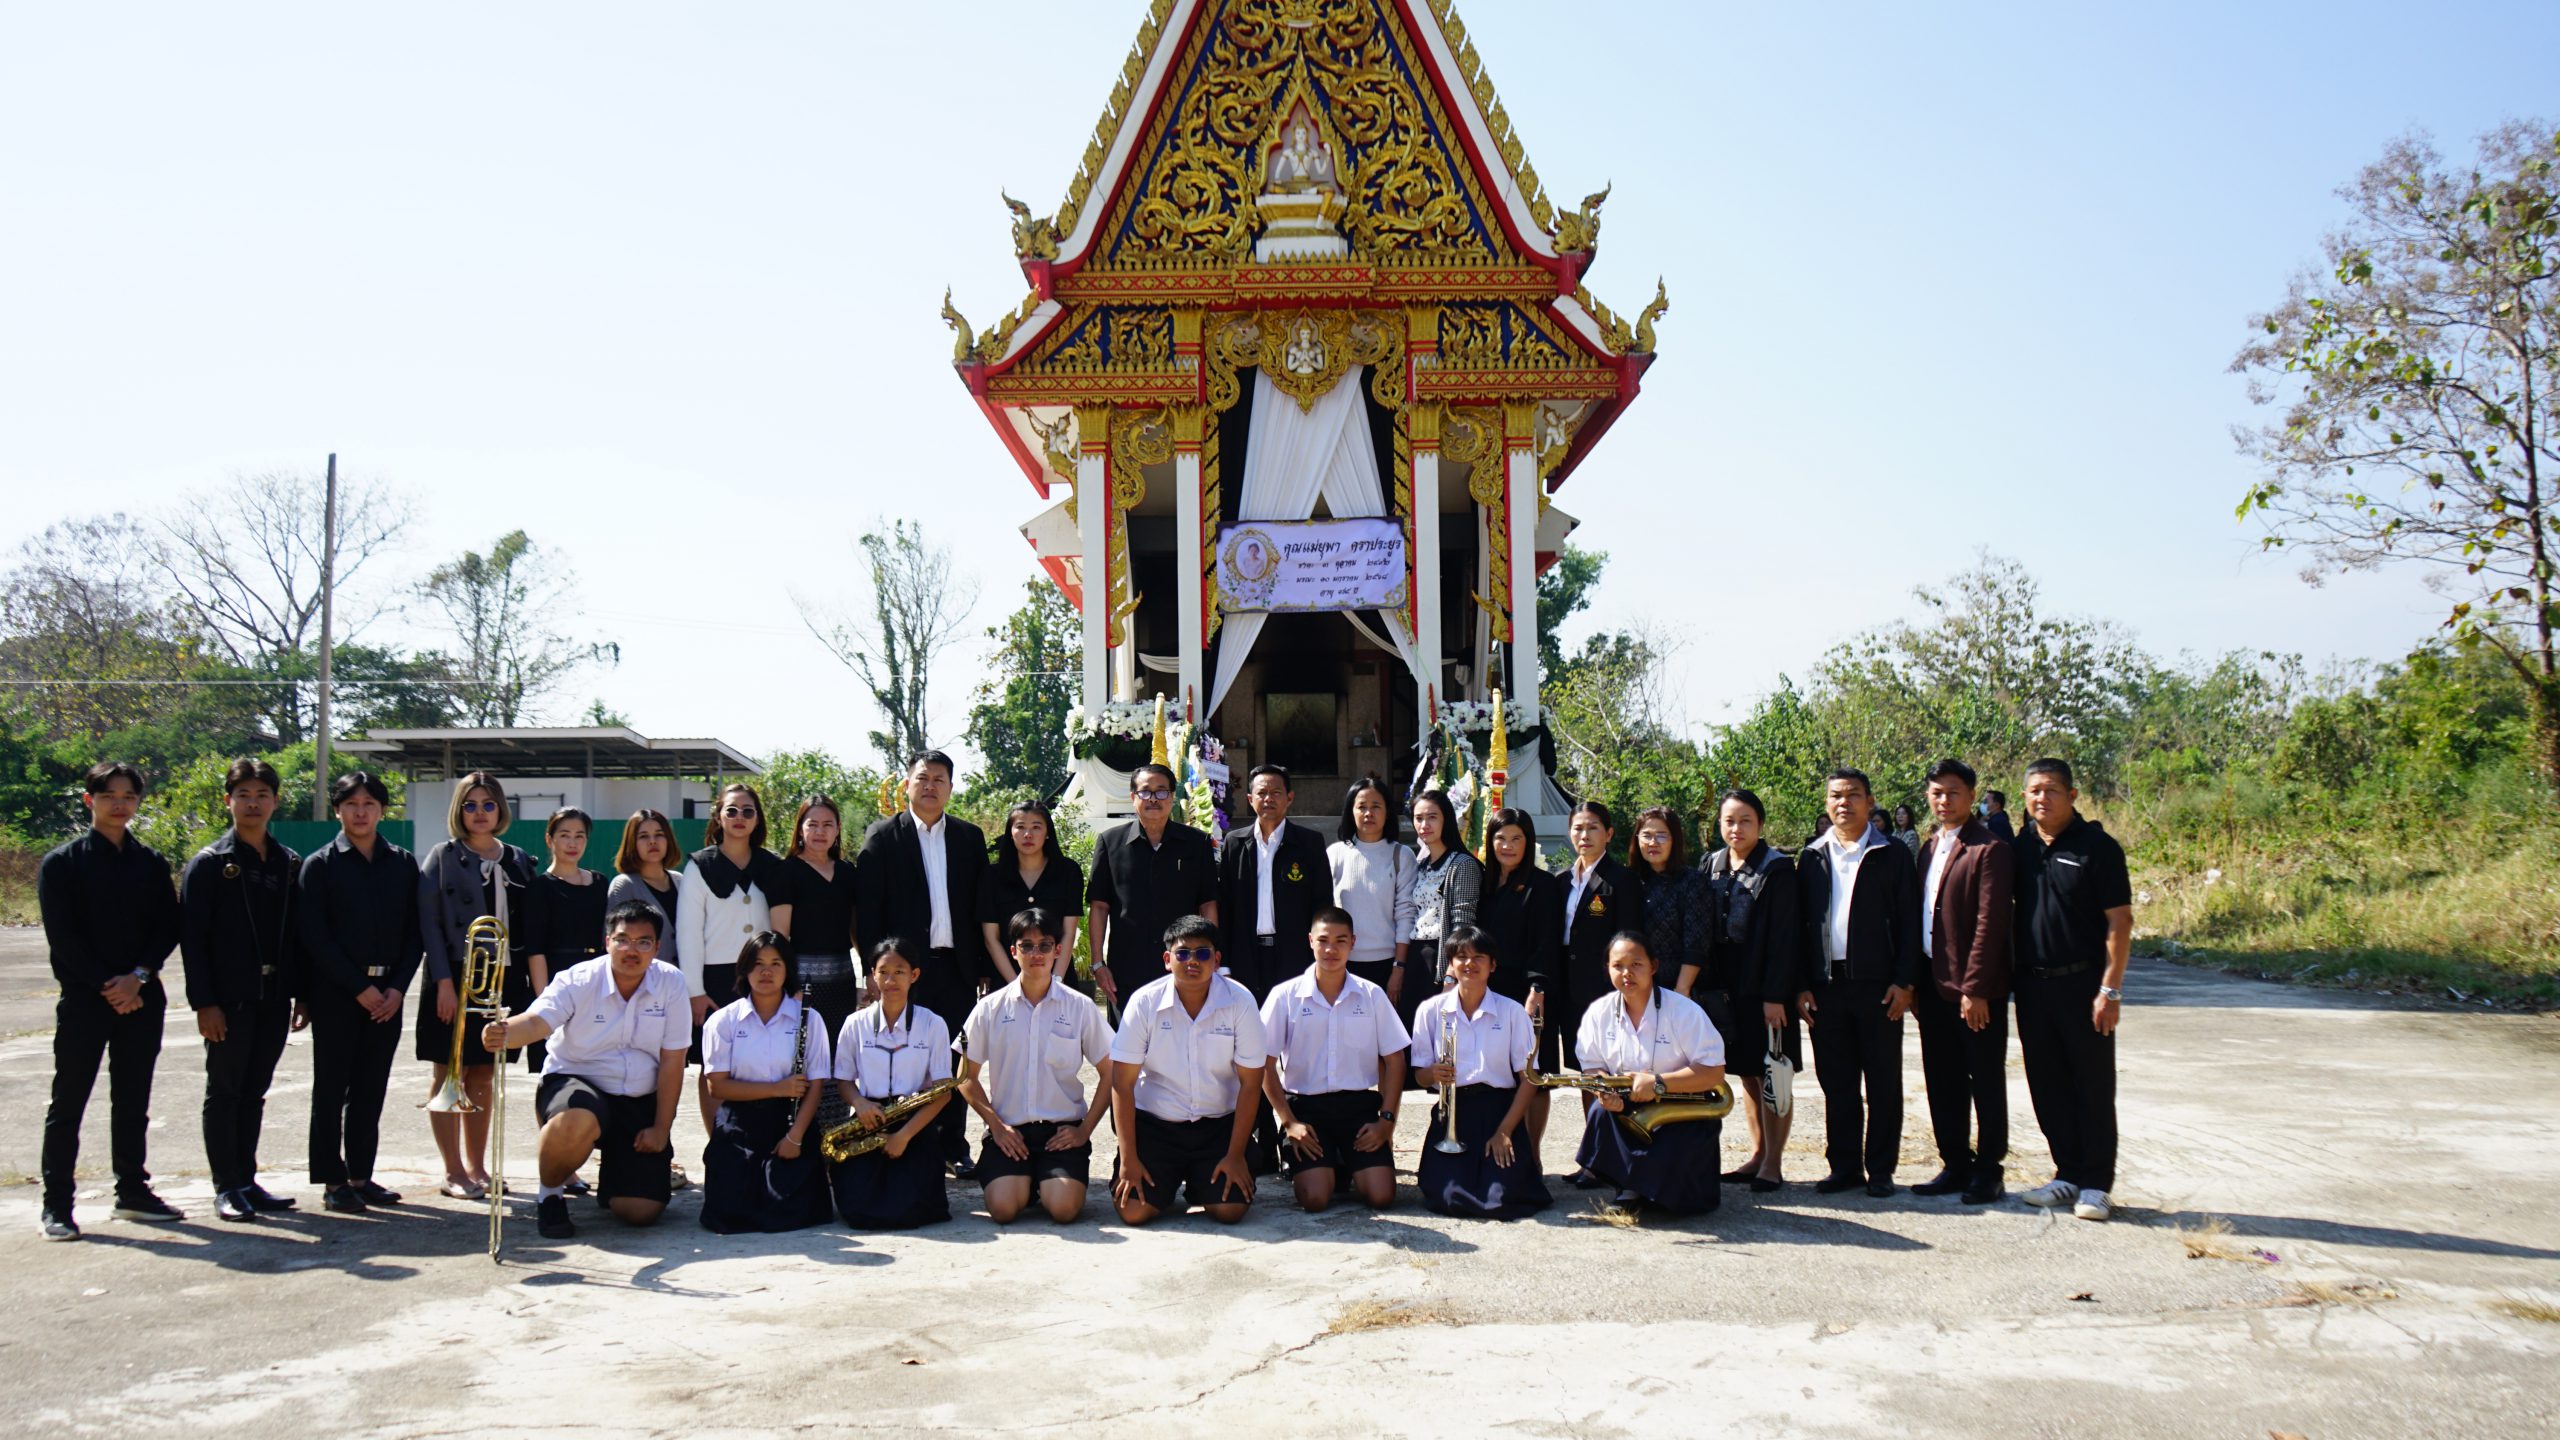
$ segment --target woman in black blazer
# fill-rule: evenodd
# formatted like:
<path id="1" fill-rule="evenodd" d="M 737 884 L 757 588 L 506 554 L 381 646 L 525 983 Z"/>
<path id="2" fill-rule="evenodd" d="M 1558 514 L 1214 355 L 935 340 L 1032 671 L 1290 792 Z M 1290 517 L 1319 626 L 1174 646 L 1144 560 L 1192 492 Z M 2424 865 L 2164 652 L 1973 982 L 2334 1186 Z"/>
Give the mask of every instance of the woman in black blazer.
<path id="1" fill-rule="evenodd" d="M 1562 895 L 1562 995 L 1564 1023 L 1575 1024 L 1591 1004 L 1614 993 L 1606 970 L 1611 939 L 1622 930 L 1646 933 L 1645 891 L 1632 872 L 1608 853 L 1614 842 L 1614 818 L 1605 803 L 1584 799 L 1569 812 L 1567 837 L 1576 858 L 1572 867 L 1555 878 Z"/>
<path id="2" fill-rule="evenodd" d="M 1538 1029 L 1532 1064 L 1537 1070 L 1551 1074 L 1560 1067 L 1562 1041 L 1552 1020 L 1558 1013 L 1549 999 L 1560 970 L 1561 899 L 1554 875 L 1538 867 L 1534 824 L 1524 811 L 1507 807 L 1495 811 L 1486 823 L 1488 861 L 1476 913 L 1483 948 L 1496 962 L 1488 985 L 1494 992 L 1524 1005 Z M 1526 1116 L 1533 1168 L 1547 1119 L 1550 1091 L 1535 1090 Z"/>
<path id="3" fill-rule="evenodd" d="M 447 817 L 448 837 L 428 851 L 419 864 L 420 923 L 431 995 L 420 1007 L 415 1032 L 416 1056 L 431 1063 L 431 1096 L 446 1080 L 460 998 L 457 983 L 469 924 L 483 917 L 498 917 L 507 927 L 509 952 L 501 996 L 509 1014 L 521 1014 L 534 999 L 530 961 L 546 944 L 547 916 L 535 881 L 539 868 L 527 853 L 502 839 L 512 817 L 502 784 L 488 772 L 473 772 L 456 783 Z M 478 1108 L 461 1114 L 432 1113 L 429 1120 L 446 1171 L 440 1193 L 470 1201 L 485 1197 L 493 1059 L 480 1042 L 480 1025 L 464 1025 L 460 1087 Z"/>

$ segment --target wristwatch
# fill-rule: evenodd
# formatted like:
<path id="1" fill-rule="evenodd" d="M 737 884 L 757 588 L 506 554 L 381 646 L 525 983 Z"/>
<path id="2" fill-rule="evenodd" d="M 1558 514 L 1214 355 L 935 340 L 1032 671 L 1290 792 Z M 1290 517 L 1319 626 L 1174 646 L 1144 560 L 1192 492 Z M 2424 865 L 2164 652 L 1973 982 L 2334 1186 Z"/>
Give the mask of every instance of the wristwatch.
<path id="1" fill-rule="evenodd" d="M 1395 1110 L 1380 1110 L 1374 1119 L 1392 1124 L 1397 1122 L 1398 1114 Z"/>
<path id="2" fill-rule="evenodd" d="M 137 967 L 129 972 L 131 978 L 142 984 L 148 984 L 153 977 L 153 972 L 146 967 Z"/>
<path id="3" fill-rule="evenodd" d="M 2123 995 L 2122 989 L 2107 986 L 2102 984 L 2098 989 L 2098 995 L 2103 999 L 2121 1002 Z"/>

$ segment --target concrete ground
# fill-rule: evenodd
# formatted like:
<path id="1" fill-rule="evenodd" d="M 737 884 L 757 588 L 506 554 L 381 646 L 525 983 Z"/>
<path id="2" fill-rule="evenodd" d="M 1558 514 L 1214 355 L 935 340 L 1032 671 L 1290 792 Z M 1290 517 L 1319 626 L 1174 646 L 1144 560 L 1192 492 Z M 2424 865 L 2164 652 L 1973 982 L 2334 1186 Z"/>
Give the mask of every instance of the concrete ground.
<path id="1" fill-rule="evenodd" d="M 401 1061 L 381 1177 L 413 1200 L 360 1218 L 320 1214 L 300 1171 L 310 1067 L 306 1036 L 288 1052 L 268 1114 L 267 1183 L 310 1208 L 252 1228 L 213 1221 L 194 1114 L 202 1074 L 189 1020 L 173 1014 L 153 1127 L 155 1174 L 188 1222 L 156 1229 L 107 1218 L 105 1087 L 92 1104 L 82 1155 L 83 1244 L 40 1242 L 33 1174 L 50 1065 L 51 979 L 32 931 L 0 931 L 0 1250 L 15 1313 L 0 1329 L 0 1388 L 12 1434 L 726 1436 L 819 1429 L 1264 1434 L 1353 1427 L 1429 1434 L 1835 1436 L 2503 1436 L 2550 1433 L 2560 1409 L 2560 1308 L 2560 1258 L 2560 1019 L 2427 1009 L 2137 962 L 2122 1054 L 2123 1177 L 2110 1225 L 1940 1199 L 1729 1193 L 1715 1216 L 1613 1227 L 1568 1187 L 1548 1215 L 1508 1225 L 1444 1220 L 1419 1209 L 1302 1216 L 1275 1180 L 1239 1228 L 1192 1219 L 1136 1233 L 1108 1221 L 1099 1190 L 1083 1225 L 993 1227 L 955 1185 L 955 1222 L 918 1233 L 721 1238 L 700 1231 L 689 1193 L 657 1230 L 627 1231 L 585 1206 L 575 1242 L 543 1243 L 518 1208 L 503 1267 L 484 1258 L 484 1209 L 434 1198 L 422 1065 Z M 2045 1158 L 2012 1050 L 2013 1188 L 2045 1179 Z M 1915 1037 L 1910 1043 L 1903 1180 L 1931 1172 Z M 1550 1172 L 1566 1168 L 1579 1124 L 1563 1113 L 1545 1148 Z M 1815 1145 L 1799 1138 L 1789 1161 L 1799 1183 L 1821 1172 Z M 1798 1134 L 1819 1135 L 1820 1100 L 1808 1078 Z M 1426 1107 L 1414 1104 L 1398 1149 L 1409 1167 Z M 529 1174 L 529 1128 L 518 1123 L 511 1171 Z"/>

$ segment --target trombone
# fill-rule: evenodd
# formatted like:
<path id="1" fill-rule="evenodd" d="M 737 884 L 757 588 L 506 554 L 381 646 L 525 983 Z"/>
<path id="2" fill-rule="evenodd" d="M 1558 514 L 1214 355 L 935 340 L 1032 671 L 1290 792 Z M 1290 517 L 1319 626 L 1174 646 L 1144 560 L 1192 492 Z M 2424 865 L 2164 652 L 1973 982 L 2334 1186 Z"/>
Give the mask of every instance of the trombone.
<path id="1" fill-rule="evenodd" d="M 442 1085 L 423 1107 L 431 1113 L 470 1114 L 480 1110 L 461 1087 L 465 1039 L 475 1019 L 485 1023 L 506 1020 L 503 989 L 508 957 L 508 930 L 504 923 L 491 915 L 474 919 L 467 928 L 457 977 L 457 1002 L 447 1075 Z M 499 1259 L 504 1215 L 504 1170 L 507 1055 L 492 1055 L 495 1092 L 490 1136 L 488 1201 L 488 1252 L 493 1263 Z"/>

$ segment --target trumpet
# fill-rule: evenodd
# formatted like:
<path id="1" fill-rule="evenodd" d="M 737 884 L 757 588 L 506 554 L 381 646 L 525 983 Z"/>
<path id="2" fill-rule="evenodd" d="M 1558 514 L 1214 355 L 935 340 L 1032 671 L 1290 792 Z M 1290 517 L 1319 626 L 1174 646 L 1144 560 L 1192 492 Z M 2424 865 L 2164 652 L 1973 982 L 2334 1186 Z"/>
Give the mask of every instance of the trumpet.
<path id="1" fill-rule="evenodd" d="M 508 958 L 508 930 L 504 923 L 491 915 L 474 919 L 467 928 L 456 981 L 457 1001 L 449 1062 L 444 1083 L 422 1108 L 437 1114 L 474 1114 L 482 1108 L 470 1100 L 460 1084 L 466 1036 L 475 1018 L 484 1023 L 506 1020 L 503 990 Z M 490 1182 L 488 1187 L 489 1255 L 493 1262 L 499 1259 L 503 1222 L 506 1073 L 506 1055 L 494 1055 L 495 1091 L 490 1140 Z"/>
<path id="2" fill-rule="evenodd" d="M 881 1148 L 895 1129 L 908 1118 L 956 1090 L 957 1078 L 946 1078 L 932 1082 L 914 1094 L 882 1105 L 876 1126 L 865 1126 L 859 1116 L 841 1122 L 825 1130 L 821 1142 L 821 1151 L 829 1161 L 842 1162 Z"/>
<path id="3" fill-rule="evenodd" d="M 1704 1092 L 1690 1095 L 1675 1095 L 1663 1090 L 1654 1101 L 1632 1105 L 1616 1113 L 1619 1124 L 1638 1142 L 1650 1142 L 1658 1130 L 1669 1125 L 1704 1120 L 1721 1120 L 1732 1108 L 1731 1092 L 1721 1083 Z M 1533 1074 L 1531 1084 L 1544 1089 L 1578 1089 L 1592 1094 L 1613 1093 L 1632 1098 L 1633 1077 L 1596 1073 L 1565 1072 L 1554 1075 Z"/>

